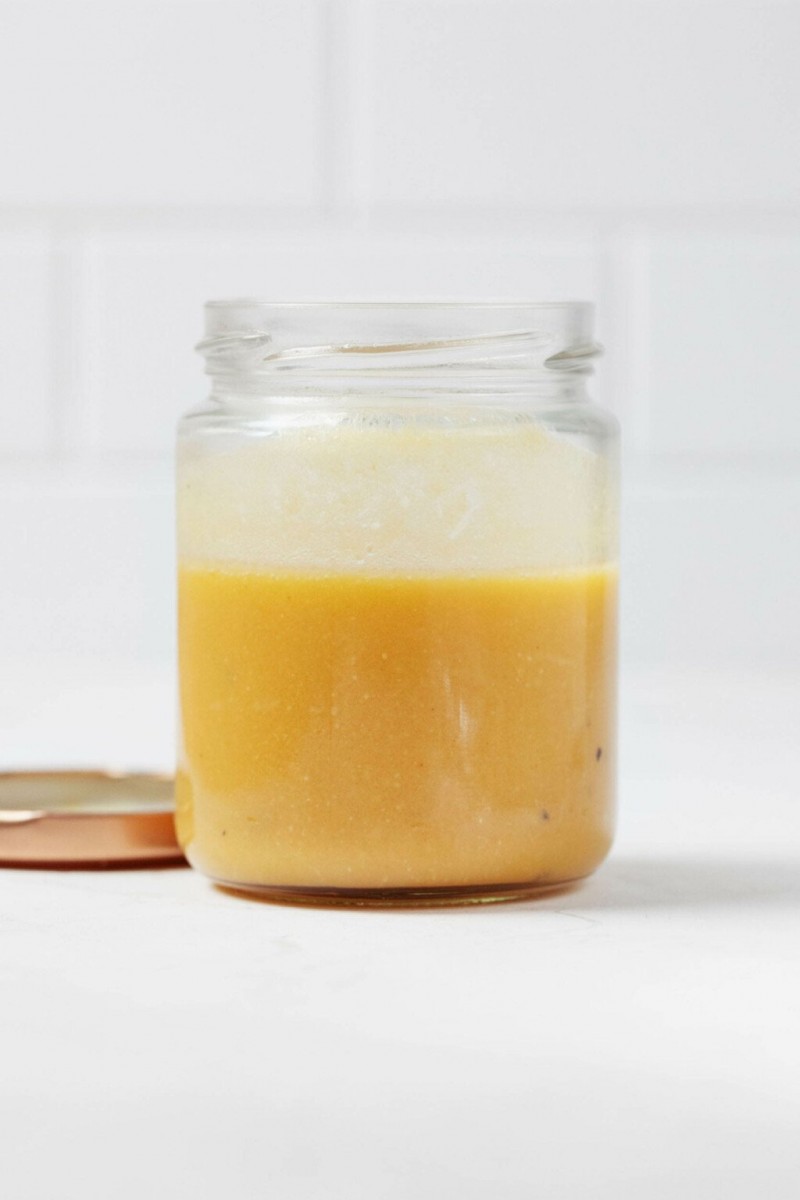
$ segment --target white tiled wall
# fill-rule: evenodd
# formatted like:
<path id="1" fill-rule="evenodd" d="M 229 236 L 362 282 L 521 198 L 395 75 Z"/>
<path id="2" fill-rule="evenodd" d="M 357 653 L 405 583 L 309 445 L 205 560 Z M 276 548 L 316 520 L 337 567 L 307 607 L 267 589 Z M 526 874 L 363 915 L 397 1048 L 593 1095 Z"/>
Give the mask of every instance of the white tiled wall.
<path id="1" fill-rule="evenodd" d="M 683 233 L 653 239 L 651 257 L 650 348 L 658 370 L 651 380 L 650 437 L 654 453 L 660 456 L 727 457 L 744 460 L 800 457 L 800 359 L 793 354 L 800 329 L 800 239 L 795 235 L 766 234 L 733 240 L 729 235 Z"/>
<path id="2" fill-rule="evenodd" d="M 800 138 L 800 1 L 637 0 L 205 0 L 7 3 L 0 0 L 0 559 L 0 658 L 59 654 L 168 659 L 172 643 L 170 450 L 175 417 L 206 390 L 195 344 L 204 298 L 250 294 L 273 298 L 588 298 L 597 301 L 599 334 L 607 348 L 595 392 L 623 418 L 626 463 L 624 644 L 628 663 L 800 666 Z"/>
<path id="3" fill-rule="evenodd" d="M 0 41 L 0 160 L 3 164 L 3 198 L 7 203 L 61 205 L 88 204 L 160 205 L 253 203 L 310 205 L 318 195 L 318 154 L 324 73 L 319 6 L 305 0 L 272 0 L 268 3 L 216 2 L 66 2 L 35 0 L 0 5 L 3 35 Z"/>
<path id="4" fill-rule="evenodd" d="M 549 206 L 657 206 L 719 203 L 772 204 L 800 194 L 800 158 L 790 151 L 798 98 L 796 60 L 799 18 L 795 4 L 636 0 L 567 0 L 466 3 L 399 0 L 374 7 L 374 60 L 369 66 L 372 119 L 369 129 L 371 195 L 377 203 L 392 207 L 429 201 L 442 205 Z"/>

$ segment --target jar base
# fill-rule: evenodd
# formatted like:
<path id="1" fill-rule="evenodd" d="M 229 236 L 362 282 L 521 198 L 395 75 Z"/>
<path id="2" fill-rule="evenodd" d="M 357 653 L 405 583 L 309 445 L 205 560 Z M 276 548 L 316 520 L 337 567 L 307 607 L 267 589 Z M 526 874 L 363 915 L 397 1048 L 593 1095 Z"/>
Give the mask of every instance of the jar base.
<path id="1" fill-rule="evenodd" d="M 568 890 L 581 882 L 582 877 L 554 882 L 537 882 L 431 887 L 357 888 L 296 887 L 239 883 L 220 879 L 212 880 L 221 891 L 246 898 L 284 905 L 331 908 L 410 909 L 466 906 L 531 900 Z"/>

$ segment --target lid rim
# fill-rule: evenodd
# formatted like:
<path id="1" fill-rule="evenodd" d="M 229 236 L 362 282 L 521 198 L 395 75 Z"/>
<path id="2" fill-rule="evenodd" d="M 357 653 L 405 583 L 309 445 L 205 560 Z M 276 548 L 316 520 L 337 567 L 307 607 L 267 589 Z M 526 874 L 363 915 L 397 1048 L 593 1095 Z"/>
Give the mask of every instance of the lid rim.
<path id="1" fill-rule="evenodd" d="M 175 835 L 172 776 L 159 773 L 69 769 L 0 772 L 0 867 L 80 868 L 135 867 L 186 864 Z M 69 793 L 65 798 L 48 805 L 30 804 L 31 790 L 39 785 Z M 7 802 L 16 789 L 26 792 L 25 802 L 14 805 Z M 130 800 L 137 786 L 152 794 Z M 83 800 L 74 798 L 81 785 L 89 789 Z M 114 793 L 123 793 L 122 806 L 114 801 Z"/>

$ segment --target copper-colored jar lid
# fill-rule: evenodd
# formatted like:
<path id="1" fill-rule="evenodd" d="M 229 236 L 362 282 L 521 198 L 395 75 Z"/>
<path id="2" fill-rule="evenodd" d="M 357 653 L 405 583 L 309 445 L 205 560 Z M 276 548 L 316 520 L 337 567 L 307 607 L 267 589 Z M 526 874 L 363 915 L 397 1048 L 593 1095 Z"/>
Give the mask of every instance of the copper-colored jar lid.
<path id="1" fill-rule="evenodd" d="M 57 867 L 102 867 L 139 866 L 186 862 L 176 840 L 174 825 L 174 782 L 170 777 L 153 774 L 75 770 L 0 772 L 0 866 Z"/>

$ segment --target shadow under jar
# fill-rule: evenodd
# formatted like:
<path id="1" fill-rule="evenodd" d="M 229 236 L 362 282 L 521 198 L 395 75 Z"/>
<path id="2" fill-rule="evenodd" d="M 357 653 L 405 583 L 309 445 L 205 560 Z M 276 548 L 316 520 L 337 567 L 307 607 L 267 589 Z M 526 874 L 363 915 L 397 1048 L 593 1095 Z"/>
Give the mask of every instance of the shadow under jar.
<path id="1" fill-rule="evenodd" d="M 182 740 L 177 786 L 178 839 L 191 863 L 221 884 L 295 902 L 418 905 L 514 899 L 580 879 L 597 867 L 610 849 L 614 816 L 617 570 L 617 423 L 588 401 L 585 382 L 593 359 L 592 307 L 585 304 L 279 304 L 239 301 L 209 303 L 202 349 L 212 381 L 210 400 L 182 419 L 178 447 L 179 643 Z"/>

